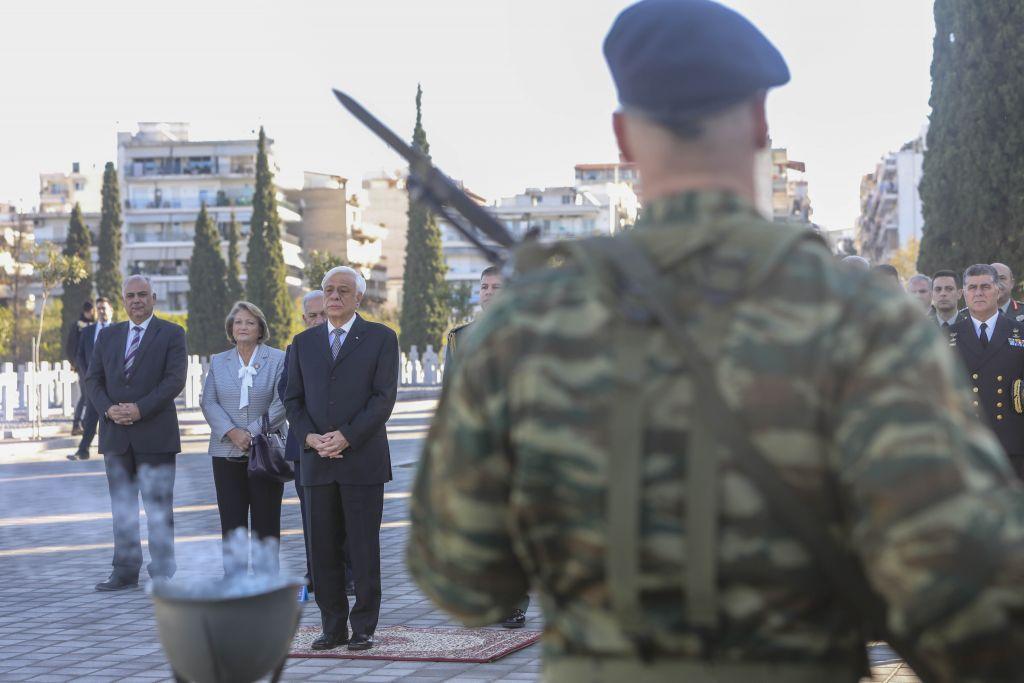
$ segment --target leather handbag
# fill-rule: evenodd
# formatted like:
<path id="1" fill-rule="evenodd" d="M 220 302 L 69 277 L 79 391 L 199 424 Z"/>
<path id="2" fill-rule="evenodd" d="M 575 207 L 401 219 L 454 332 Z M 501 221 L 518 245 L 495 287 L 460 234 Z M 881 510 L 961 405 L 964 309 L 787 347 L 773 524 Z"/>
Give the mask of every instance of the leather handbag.
<path id="1" fill-rule="evenodd" d="M 277 482 L 286 482 L 294 479 L 294 470 L 292 464 L 285 459 L 285 439 L 278 431 L 270 432 L 268 414 L 263 414 L 262 419 L 261 432 L 252 438 L 249 454 L 248 471 L 248 476 L 262 478 Z"/>

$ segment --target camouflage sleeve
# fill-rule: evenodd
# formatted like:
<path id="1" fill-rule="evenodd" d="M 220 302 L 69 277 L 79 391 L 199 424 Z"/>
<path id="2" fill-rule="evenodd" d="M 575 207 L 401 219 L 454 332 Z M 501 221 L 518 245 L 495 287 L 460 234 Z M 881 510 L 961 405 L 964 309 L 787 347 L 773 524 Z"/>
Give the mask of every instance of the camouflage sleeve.
<path id="1" fill-rule="evenodd" d="M 869 309 L 846 319 L 859 322 L 839 334 L 848 350 L 836 413 L 837 468 L 852 542 L 875 589 L 888 601 L 890 627 L 918 648 L 920 657 L 932 662 L 944 680 L 1019 680 L 1024 662 L 1024 495 L 996 438 L 973 414 L 964 369 L 944 338 L 906 302 L 889 297 L 872 301 Z"/>
<path id="2" fill-rule="evenodd" d="M 507 448 L 508 406 L 500 359 L 491 344 L 474 344 L 484 331 L 478 324 L 459 343 L 459 361 L 446 385 L 424 448 L 411 500 L 411 532 L 406 559 L 415 582 L 439 606 L 469 626 L 491 625 L 509 614 L 527 592 L 527 577 L 512 550 L 510 496 L 511 458 Z"/>

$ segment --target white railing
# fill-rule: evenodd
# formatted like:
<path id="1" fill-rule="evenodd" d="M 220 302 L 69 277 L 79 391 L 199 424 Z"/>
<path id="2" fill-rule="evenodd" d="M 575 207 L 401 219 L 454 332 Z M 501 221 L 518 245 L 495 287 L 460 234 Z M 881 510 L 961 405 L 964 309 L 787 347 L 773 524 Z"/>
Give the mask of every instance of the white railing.
<path id="1" fill-rule="evenodd" d="M 71 419 L 81 392 L 79 378 L 67 361 L 52 364 L 44 361 L 36 365 L 27 362 L 16 367 L 10 362 L 0 364 L 0 420 L 8 424 L 17 419 L 30 421 L 37 417 L 42 420 L 60 417 Z M 443 369 L 437 354 L 429 344 L 422 356 L 414 345 L 408 355 L 402 352 L 399 363 L 399 385 L 405 387 L 437 387 L 442 383 Z M 199 408 L 203 385 L 209 364 L 209 358 L 191 355 L 188 360 L 185 388 L 178 398 L 186 409 Z"/>

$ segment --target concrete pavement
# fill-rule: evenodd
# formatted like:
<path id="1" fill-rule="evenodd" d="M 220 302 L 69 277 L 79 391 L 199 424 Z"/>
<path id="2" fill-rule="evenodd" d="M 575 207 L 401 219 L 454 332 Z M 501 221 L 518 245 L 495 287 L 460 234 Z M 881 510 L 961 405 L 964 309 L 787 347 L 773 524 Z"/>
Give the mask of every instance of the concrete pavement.
<path id="1" fill-rule="evenodd" d="M 64 456 L 72 450 L 63 447 L 40 452 L 0 453 L 0 613 L 0 681 L 137 681 L 170 679 L 171 675 L 157 638 L 150 600 L 142 589 L 109 594 L 95 592 L 92 585 L 108 576 L 112 551 L 109 501 L 101 458 L 69 463 Z M 423 597 L 409 579 L 403 559 L 408 520 L 407 505 L 414 468 L 434 405 L 433 399 L 401 400 L 389 424 L 396 480 L 387 486 L 383 528 L 381 533 L 383 600 L 380 625 L 438 626 L 454 624 Z M 180 578 L 219 578 L 222 574 L 219 523 L 205 436 L 196 430 L 185 436 L 184 453 L 179 457 L 175 490 L 176 551 Z M 491 664 L 468 664 L 326 659 L 289 659 L 283 680 L 424 681 L 507 681 L 538 680 L 540 669 L 540 645 L 535 645 Z M 281 570 L 300 577 L 305 571 L 298 502 L 291 484 L 287 484 L 282 515 Z M 876 680 L 909 683 L 898 661 L 878 667 Z M 308 602 L 302 618 L 303 625 L 319 625 L 316 604 Z M 527 626 L 540 629 L 541 620 L 534 600 Z"/>

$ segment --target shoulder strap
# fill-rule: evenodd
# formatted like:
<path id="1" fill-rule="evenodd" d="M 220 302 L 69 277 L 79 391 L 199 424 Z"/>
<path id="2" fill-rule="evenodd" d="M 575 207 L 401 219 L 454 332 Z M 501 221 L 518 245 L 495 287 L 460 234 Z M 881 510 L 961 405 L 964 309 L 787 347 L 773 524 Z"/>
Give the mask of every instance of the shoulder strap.
<path id="1" fill-rule="evenodd" d="M 726 447 L 732 455 L 731 462 L 755 484 L 764 496 L 770 509 L 803 544 L 826 575 L 851 614 L 859 615 L 874 632 L 880 635 L 899 652 L 924 683 L 937 680 L 928 664 L 916 657 L 914 649 L 888 629 L 885 603 L 871 587 L 854 556 L 840 546 L 827 527 L 819 522 L 816 514 L 805 505 L 751 440 L 741 419 L 725 400 L 719 390 L 713 362 L 700 356 L 700 347 L 684 326 L 669 303 L 672 299 L 650 259 L 631 238 L 589 240 L 579 243 L 613 269 L 625 290 L 626 298 L 637 303 L 653 317 L 675 341 L 679 349 L 688 349 L 687 359 L 695 384 L 701 387 L 701 401 L 713 419 L 703 425 L 717 443 Z M 786 247 L 775 252 L 776 262 L 805 237 L 798 232 Z M 766 264 L 759 272 L 766 275 L 772 271 Z"/>

